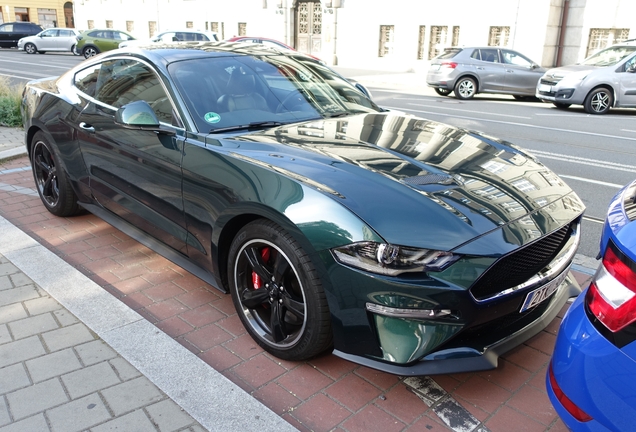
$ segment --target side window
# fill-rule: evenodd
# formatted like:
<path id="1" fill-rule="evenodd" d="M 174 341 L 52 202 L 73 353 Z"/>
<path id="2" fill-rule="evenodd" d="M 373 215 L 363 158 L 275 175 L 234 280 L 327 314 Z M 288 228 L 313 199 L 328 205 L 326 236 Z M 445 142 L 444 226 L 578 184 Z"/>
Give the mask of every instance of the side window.
<path id="1" fill-rule="evenodd" d="M 503 63 L 526 67 L 530 68 L 532 65 L 531 61 L 520 54 L 512 51 L 506 50 L 502 50 Z"/>
<path id="2" fill-rule="evenodd" d="M 74 79 L 74 85 L 82 92 L 89 96 L 94 97 L 95 96 L 97 83 L 100 69 L 100 65 L 94 65 L 76 73 Z"/>
<path id="3" fill-rule="evenodd" d="M 172 33 L 167 33 L 163 34 L 160 38 L 160 41 L 165 42 L 171 42 L 175 40 L 176 40 L 176 36 L 174 32 L 170 32 Z"/>
<path id="4" fill-rule="evenodd" d="M 633 56 L 633 57 L 626 61 L 622 70 L 623 71 L 628 71 L 632 68 L 636 66 L 636 56 Z"/>
<path id="5" fill-rule="evenodd" d="M 15 24 L 14 26 L 14 30 L 17 32 L 30 32 L 30 30 L 29 26 L 22 24 Z"/>
<path id="6" fill-rule="evenodd" d="M 483 61 L 497 63 L 499 62 L 498 54 L 498 50 L 496 49 L 481 49 L 481 60 Z"/>
<path id="7" fill-rule="evenodd" d="M 470 57 L 477 60 L 481 60 L 480 51 L 479 49 L 475 49 L 471 55 Z"/>
<path id="8" fill-rule="evenodd" d="M 62 37 L 70 37 L 74 36 L 73 32 L 69 30 L 59 30 L 59 36 Z"/>
<path id="9" fill-rule="evenodd" d="M 0 26 L 0 32 L 12 32 L 13 30 L 13 24 L 5 24 L 7 25 Z"/>
<path id="10" fill-rule="evenodd" d="M 100 101 L 114 107 L 118 108 L 135 101 L 144 100 L 151 106 L 160 121 L 168 123 L 173 123 L 173 112 L 171 103 L 156 74 L 145 64 L 132 60 L 114 60 L 102 63 L 99 74 L 98 83 L 98 88 L 95 98 Z"/>
<path id="11" fill-rule="evenodd" d="M 58 36 L 59 30 L 49 30 L 42 33 L 42 37 L 54 37 Z"/>

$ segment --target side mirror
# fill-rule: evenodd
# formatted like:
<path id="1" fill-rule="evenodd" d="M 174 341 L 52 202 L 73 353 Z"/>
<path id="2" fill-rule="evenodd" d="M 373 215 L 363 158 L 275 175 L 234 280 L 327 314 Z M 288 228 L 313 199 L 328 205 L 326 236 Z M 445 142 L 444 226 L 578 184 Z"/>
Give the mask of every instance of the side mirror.
<path id="1" fill-rule="evenodd" d="M 632 63 L 626 70 L 626 72 L 631 73 L 632 73 L 636 72 L 636 63 Z"/>
<path id="2" fill-rule="evenodd" d="M 160 132 L 170 134 L 174 134 L 174 132 L 170 130 L 162 128 L 157 117 L 152 108 L 146 101 L 136 101 L 125 105 L 116 111 L 115 116 L 115 123 L 127 129 L 143 130 Z"/>
<path id="3" fill-rule="evenodd" d="M 371 93 L 370 92 L 366 87 L 359 83 L 357 83 L 356 82 L 355 87 L 369 99 L 372 99 Z"/>

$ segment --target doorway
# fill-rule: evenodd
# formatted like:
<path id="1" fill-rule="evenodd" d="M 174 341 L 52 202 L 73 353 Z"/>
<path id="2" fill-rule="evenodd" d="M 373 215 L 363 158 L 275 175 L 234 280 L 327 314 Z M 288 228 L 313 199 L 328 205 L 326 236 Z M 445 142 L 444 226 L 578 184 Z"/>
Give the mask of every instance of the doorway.
<path id="1" fill-rule="evenodd" d="M 295 22 L 296 22 L 295 30 L 296 36 L 296 47 L 298 51 L 308 54 L 320 54 L 322 50 L 322 8 L 319 0 L 306 0 L 296 2 Z"/>

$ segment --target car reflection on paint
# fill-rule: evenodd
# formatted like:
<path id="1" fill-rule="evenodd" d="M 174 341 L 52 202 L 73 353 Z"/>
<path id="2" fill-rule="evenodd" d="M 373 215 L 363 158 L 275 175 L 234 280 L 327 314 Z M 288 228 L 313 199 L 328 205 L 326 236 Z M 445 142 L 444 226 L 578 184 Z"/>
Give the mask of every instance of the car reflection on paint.
<path id="1" fill-rule="evenodd" d="M 254 340 L 267 351 L 283 359 L 300 360 L 328 352 L 360 364 L 404 376 L 494 368 L 499 355 L 540 331 L 580 289 L 568 270 L 578 246 L 583 203 L 561 179 L 525 151 L 488 135 L 382 109 L 333 70 L 304 55 L 257 46 L 222 43 L 184 43 L 113 51 L 85 61 L 56 80 L 33 81 L 26 86 L 23 103 L 26 140 L 37 188 L 46 208 L 55 215 L 71 216 L 84 207 L 231 296 L 239 317 Z"/>

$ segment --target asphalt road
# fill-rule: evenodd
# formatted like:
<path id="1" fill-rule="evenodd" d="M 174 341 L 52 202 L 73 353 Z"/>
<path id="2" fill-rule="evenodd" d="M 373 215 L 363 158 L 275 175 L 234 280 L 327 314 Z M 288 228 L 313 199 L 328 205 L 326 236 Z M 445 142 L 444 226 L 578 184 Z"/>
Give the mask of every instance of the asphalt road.
<path id="1" fill-rule="evenodd" d="M 456 126 L 483 131 L 490 135 L 507 140 L 528 150 L 565 180 L 579 195 L 587 207 L 582 233 L 582 242 L 579 253 L 589 257 L 597 256 L 600 234 L 608 203 L 619 188 L 636 177 L 636 110 L 614 109 L 604 116 L 587 115 L 581 107 L 574 106 L 567 110 L 558 110 L 551 105 L 538 102 L 520 102 L 509 96 L 479 95 L 468 101 L 460 101 L 452 97 L 440 97 L 430 90 L 408 92 L 371 88 L 375 100 L 380 105 Z M 85 59 L 65 53 L 49 53 L 42 55 L 29 55 L 14 49 L 1 49 L 0 54 L 0 75 L 7 75 L 14 83 L 23 83 L 29 80 L 58 75 Z M 372 75 L 378 72 L 356 70 L 354 75 Z M 354 71 L 341 71 L 346 77 Z"/>

